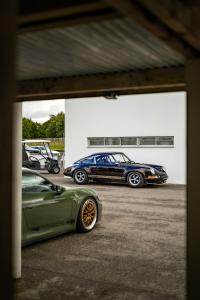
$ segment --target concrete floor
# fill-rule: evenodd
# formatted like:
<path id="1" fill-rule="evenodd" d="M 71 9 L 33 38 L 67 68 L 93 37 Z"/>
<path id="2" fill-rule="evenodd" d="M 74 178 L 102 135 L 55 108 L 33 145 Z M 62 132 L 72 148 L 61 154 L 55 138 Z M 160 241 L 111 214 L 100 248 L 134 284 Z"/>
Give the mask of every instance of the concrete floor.
<path id="1" fill-rule="evenodd" d="M 102 222 L 92 232 L 85 234 L 74 233 L 65 235 L 24 248 L 22 252 L 22 279 L 16 282 L 16 300 L 39 300 L 58 300 L 62 299 L 71 300 L 88 299 L 109 300 L 113 299 L 126 300 L 156 300 L 185 299 L 186 237 L 186 195 L 184 186 L 169 185 L 157 186 L 134 189 L 124 185 L 114 184 L 90 184 L 86 187 L 95 188 L 103 202 L 103 211 Z M 48 175 L 55 183 L 80 188 L 72 180 L 61 176 Z"/>

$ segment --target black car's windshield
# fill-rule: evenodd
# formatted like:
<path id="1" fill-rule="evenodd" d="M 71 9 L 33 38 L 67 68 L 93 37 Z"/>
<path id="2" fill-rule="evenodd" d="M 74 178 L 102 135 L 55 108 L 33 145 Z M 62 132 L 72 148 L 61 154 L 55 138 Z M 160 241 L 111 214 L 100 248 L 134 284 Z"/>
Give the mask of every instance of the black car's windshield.
<path id="1" fill-rule="evenodd" d="M 121 163 L 130 163 L 131 161 L 125 154 L 121 153 L 116 153 L 112 154 L 112 155 L 116 162 Z"/>

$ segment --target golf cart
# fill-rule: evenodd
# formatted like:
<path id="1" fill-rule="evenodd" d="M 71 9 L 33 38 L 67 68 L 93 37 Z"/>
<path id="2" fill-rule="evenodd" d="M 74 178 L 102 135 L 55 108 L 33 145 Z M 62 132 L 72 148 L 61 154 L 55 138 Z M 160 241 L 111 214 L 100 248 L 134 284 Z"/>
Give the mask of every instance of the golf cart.
<path id="1" fill-rule="evenodd" d="M 58 163 L 58 159 L 55 159 L 53 155 L 52 151 L 50 147 L 50 141 L 48 140 L 41 140 L 37 139 L 39 140 L 23 140 L 22 143 L 22 166 L 25 167 L 35 170 L 46 170 L 50 173 L 58 174 L 60 172 L 60 168 Z M 38 148 L 34 148 L 34 144 L 37 145 L 41 145 L 43 150 L 41 152 L 41 149 L 37 147 Z"/>

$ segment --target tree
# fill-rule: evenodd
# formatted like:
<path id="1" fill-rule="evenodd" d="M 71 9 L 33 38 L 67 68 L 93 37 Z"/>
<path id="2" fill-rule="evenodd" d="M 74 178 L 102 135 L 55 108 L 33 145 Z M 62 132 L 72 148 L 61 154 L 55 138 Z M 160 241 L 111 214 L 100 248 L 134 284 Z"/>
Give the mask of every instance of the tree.
<path id="1" fill-rule="evenodd" d="M 30 119 L 26 118 L 23 118 L 23 137 L 24 139 L 43 138 L 56 138 L 63 137 L 64 135 L 64 123 L 65 115 L 62 111 L 56 115 L 50 115 L 50 119 L 42 124 L 35 122 Z"/>
<path id="2" fill-rule="evenodd" d="M 61 113 L 58 113 L 55 119 L 56 119 L 56 137 L 59 138 L 64 136 L 65 119 L 65 116 L 63 112 L 59 112 Z"/>
<path id="3" fill-rule="evenodd" d="M 64 122 L 65 116 L 63 112 L 61 112 L 56 115 L 50 115 L 50 119 L 44 123 L 42 125 L 43 130 L 42 130 L 45 136 L 49 138 L 56 138 L 63 137 L 64 135 Z"/>
<path id="4" fill-rule="evenodd" d="M 30 119 L 26 118 L 23 118 L 23 139 L 30 139 L 37 138 L 38 134 L 38 123 L 36 123 Z"/>

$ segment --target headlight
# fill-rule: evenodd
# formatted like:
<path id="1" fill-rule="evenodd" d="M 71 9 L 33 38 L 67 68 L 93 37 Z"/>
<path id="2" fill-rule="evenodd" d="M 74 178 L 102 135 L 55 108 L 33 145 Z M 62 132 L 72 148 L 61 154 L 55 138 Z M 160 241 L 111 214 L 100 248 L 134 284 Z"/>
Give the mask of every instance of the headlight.
<path id="1" fill-rule="evenodd" d="M 154 168 L 150 168 L 151 173 L 154 174 L 155 174 L 155 172 Z"/>

